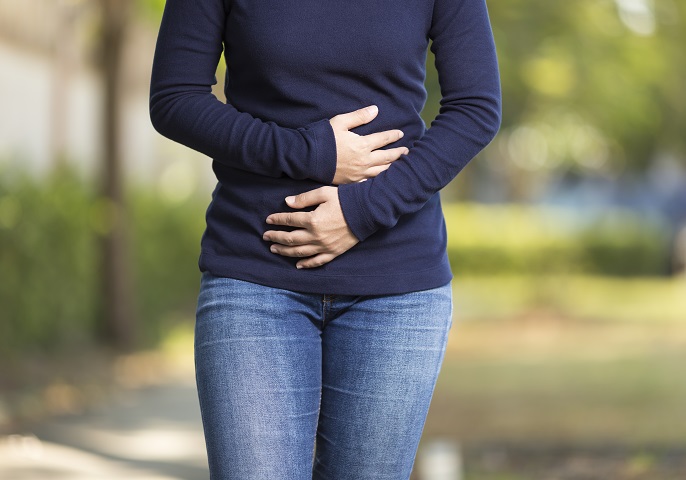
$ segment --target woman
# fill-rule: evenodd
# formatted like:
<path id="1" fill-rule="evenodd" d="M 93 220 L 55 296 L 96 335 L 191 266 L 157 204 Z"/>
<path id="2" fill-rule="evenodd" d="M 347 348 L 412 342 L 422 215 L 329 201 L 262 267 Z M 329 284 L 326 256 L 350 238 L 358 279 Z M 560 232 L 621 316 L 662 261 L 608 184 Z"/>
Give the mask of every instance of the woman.
<path id="1" fill-rule="evenodd" d="M 446 231 L 438 193 L 495 136 L 500 124 L 500 85 L 494 43 L 484 0 L 329 1 L 167 0 L 153 63 L 150 105 L 152 123 L 161 134 L 211 157 L 218 182 L 207 211 L 199 264 L 202 273 L 195 328 L 196 379 L 212 479 L 405 479 L 409 478 L 452 323 L 451 271 L 446 253 Z M 419 114 L 425 104 L 425 62 L 429 42 L 436 59 L 442 96 L 440 112 L 428 130 Z M 226 64 L 225 105 L 210 93 L 223 49 Z"/>

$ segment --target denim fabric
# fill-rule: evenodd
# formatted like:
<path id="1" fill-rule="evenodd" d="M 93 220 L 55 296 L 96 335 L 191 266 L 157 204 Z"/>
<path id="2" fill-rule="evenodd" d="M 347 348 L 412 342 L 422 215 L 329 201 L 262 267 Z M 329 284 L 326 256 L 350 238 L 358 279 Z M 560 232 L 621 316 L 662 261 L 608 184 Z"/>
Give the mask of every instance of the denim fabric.
<path id="1" fill-rule="evenodd" d="M 434 289 L 391 295 L 348 295 L 303 293 L 202 273 L 195 325 L 195 362 L 197 386 L 210 470 L 211 480 L 326 480 L 409 479 L 442 360 L 452 322 L 453 299 L 450 283 Z"/>

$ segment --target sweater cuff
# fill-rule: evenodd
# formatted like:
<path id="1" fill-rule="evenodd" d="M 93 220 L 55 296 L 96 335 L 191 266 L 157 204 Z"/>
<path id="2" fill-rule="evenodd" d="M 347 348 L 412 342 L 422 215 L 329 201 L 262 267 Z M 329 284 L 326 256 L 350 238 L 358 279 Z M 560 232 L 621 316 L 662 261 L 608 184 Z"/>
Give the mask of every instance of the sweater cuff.
<path id="1" fill-rule="evenodd" d="M 331 185 L 336 171 L 337 161 L 337 151 L 334 131 L 329 119 L 326 118 L 309 124 L 303 127 L 312 134 L 315 142 L 315 155 L 310 178 L 325 184 Z"/>
<path id="2" fill-rule="evenodd" d="M 371 186 L 371 182 L 367 180 L 362 182 L 356 182 L 338 185 L 338 196 L 343 215 L 351 231 L 359 241 L 363 241 L 380 228 L 373 224 L 365 210 L 365 206 L 361 199 L 363 195 L 363 191 Z"/>

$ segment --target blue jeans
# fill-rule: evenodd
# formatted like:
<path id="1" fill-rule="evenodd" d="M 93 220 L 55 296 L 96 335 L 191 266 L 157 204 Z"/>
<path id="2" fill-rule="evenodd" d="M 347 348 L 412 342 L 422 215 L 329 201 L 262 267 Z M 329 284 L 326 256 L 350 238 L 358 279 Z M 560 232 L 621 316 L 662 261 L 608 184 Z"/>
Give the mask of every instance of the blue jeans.
<path id="1" fill-rule="evenodd" d="M 403 294 L 362 296 L 306 293 L 270 287 L 202 272 L 195 327 L 195 362 L 197 386 L 210 470 L 212 480 L 356 480 L 379 479 L 400 480 L 409 478 L 442 361 L 452 320 L 453 299 L 450 283 L 437 288 Z"/>

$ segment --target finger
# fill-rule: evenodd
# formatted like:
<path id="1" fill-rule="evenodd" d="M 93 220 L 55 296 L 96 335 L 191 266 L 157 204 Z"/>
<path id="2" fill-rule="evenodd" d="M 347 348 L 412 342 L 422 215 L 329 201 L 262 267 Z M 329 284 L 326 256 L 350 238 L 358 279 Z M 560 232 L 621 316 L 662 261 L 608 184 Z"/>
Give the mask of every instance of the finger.
<path id="1" fill-rule="evenodd" d="M 378 113 L 378 108 L 375 104 L 367 107 L 346 113 L 337 115 L 329 121 L 337 126 L 348 130 L 363 124 L 368 123 L 376 117 Z"/>
<path id="2" fill-rule="evenodd" d="M 267 217 L 266 223 L 273 224 L 297 227 L 302 227 L 307 228 L 310 224 L 310 219 L 311 215 L 310 212 L 282 212 L 272 214 Z"/>
<path id="3" fill-rule="evenodd" d="M 287 246 L 311 244 L 315 240 L 313 234 L 309 230 L 300 229 L 290 232 L 270 230 L 263 233 L 263 240 L 278 243 Z"/>
<path id="4" fill-rule="evenodd" d="M 322 251 L 323 247 L 309 244 L 309 245 L 286 246 L 277 244 L 275 244 L 270 247 L 270 252 L 285 256 L 294 257 L 307 257 L 315 255 Z"/>
<path id="5" fill-rule="evenodd" d="M 405 147 L 396 147 L 396 148 L 381 150 L 376 150 L 370 153 L 369 157 L 372 165 L 379 165 L 388 164 L 396 160 L 401 156 L 409 154 L 409 150 Z"/>
<path id="6" fill-rule="evenodd" d="M 364 181 L 368 179 L 368 178 L 372 178 L 375 177 L 383 171 L 389 168 L 391 164 L 390 163 L 388 164 L 372 167 L 366 170 L 364 174 L 367 177 L 359 181 Z"/>
<path id="7" fill-rule="evenodd" d="M 285 201 L 291 208 L 304 208 L 304 207 L 317 205 L 323 203 L 328 200 L 326 193 L 327 187 L 321 187 L 316 189 L 312 190 L 293 196 L 286 197 Z"/>
<path id="8" fill-rule="evenodd" d="M 323 265 L 327 263 L 336 258 L 336 255 L 329 253 L 321 253 L 307 259 L 302 260 L 296 263 L 296 268 L 315 268 Z"/>
<path id="9" fill-rule="evenodd" d="M 377 149 L 394 142 L 397 141 L 405 135 L 401 130 L 395 130 L 389 130 L 380 132 L 376 132 L 371 134 L 365 135 L 364 138 L 367 142 L 368 147 L 369 147 L 373 150 Z"/>

